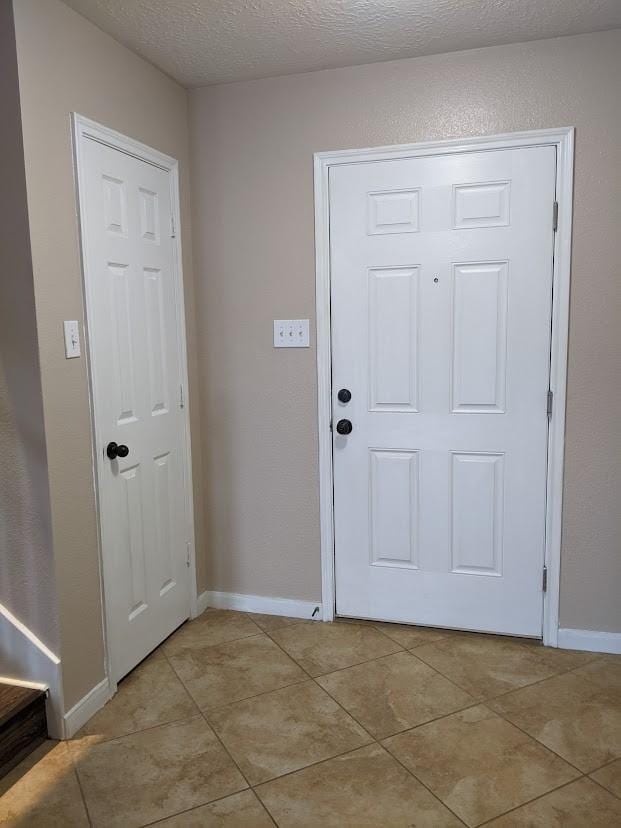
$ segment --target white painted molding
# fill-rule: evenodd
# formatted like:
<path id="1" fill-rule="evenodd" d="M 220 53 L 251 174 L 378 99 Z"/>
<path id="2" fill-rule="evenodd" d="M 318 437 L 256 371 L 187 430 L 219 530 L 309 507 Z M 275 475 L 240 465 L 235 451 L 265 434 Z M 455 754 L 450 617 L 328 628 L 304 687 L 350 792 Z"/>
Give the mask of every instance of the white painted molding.
<path id="1" fill-rule="evenodd" d="M 66 740 L 72 738 L 75 734 L 113 695 L 111 691 L 108 679 L 106 677 L 96 685 L 64 715 L 64 731 L 63 736 Z"/>
<path id="2" fill-rule="evenodd" d="M 558 647 L 569 649 L 618 654 L 621 654 L 621 633 L 563 628 L 559 628 L 558 633 Z"/>
<path id="3" fill-rule="evenodd" d="M 197 596 L 195 608 L 197 614 L 191 617 L 196 617 L 201 614 L 210 606 L 209 601 L 209 597 L 210 593 L 208 591 L 204 591 Z"/>
<path id="4" fill-rule="evenodd" d="M 574 127 L 563 127 L 434 142 L 314 153 L 316 308 L 317 329 L 318 423 L 320 503 L 320 532 L 323 618 L 328 621 L 333 619 L 335 611 L 333 469 L 331 420 L 332 414 L 329 218 L 329 169 L 338 165 L 374 161 L 547 145 L 557 148 L 556 198 L 559 207 L 554 256 L 550 387 L 554 394 L 554 406 L 549 428 L 545 563 L 547 567 L 547 590 L 543 598 L 543 643 L 549 646 L 557 646 L 560 579 L 560 563 L 568 335 L 574 152 Z"/>
<path id="5" fill-rule="evenodd" d="M 208 591 L 201 594 L 198 599 L 200 606 L 234 610 L 306 619 L 323 620 L 321 603 L 303 600 L 213 591 Z"/>

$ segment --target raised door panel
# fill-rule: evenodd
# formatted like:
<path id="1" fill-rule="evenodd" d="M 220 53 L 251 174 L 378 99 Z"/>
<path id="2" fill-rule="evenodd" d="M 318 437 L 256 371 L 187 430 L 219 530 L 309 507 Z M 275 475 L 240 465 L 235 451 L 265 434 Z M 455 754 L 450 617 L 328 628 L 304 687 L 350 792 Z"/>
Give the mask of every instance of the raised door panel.
<path id="1" fill-rule="evenodd" d="M 155 540 L 156 546 L 153 565 L 159 574 L 156 581 L 160 597 L 175 586 L 174 571 L 175 545 L 179 542 L 173 530 L 174 524 L 174 518 L 172 511 L 177 504 L 178 500 L 173 489 L 172 478 L 175 470 L 171 468 L 173 461 L 169 452 L 154 458 L 153 465 L 155 501 L 153 505 L 153 513 L 156 521 L 157 535 Z"/>
<path id="2" fill-rule="evenodd" d="M 147 355 L 149 374 L 150 409 L 152 417 L 167 413 L 169 409 L 168 392 L 167 361 L 165 351 L 167 343 L 166 318 L 163 281 L 164 276 L 159 268 L 145 267 L 143 271 L 146 301 Z"/>
<path id="3" fill-rule="evenodd" d="M 369 235 L 374 235 L 418 232 L 420 228 L 420 201 L 421 197 L 420 188 L 409 190 L 399 190 L 379 192 L 372 192 L 367 195 L 367 231 Z"/>
<path id="4" fill-rule="evenodd" d="M 134 465 L 122 471 L 119 475 L 119 482 L 122 486 L 121 511 L 116 517 L 122 542 L 119 549 L 119 553 L 127 555 L 127 560 L 122 568 L 127 578 L 125 586 L 128 598 L 127 615 L 129 623 L 146 610 L 149 602 L 146 572 L 146 556 L 143 517 L 143 507 L 144 495 L 141 465 Z"/>
<path id="5" fill-rule="evenodd" d="M 467 412 L 492 413 L 502 413 L 505 409 L 506 380 L 508 262 L 486 262 L 454 265 L 453 274 L 452 351 L 452 412 L 457 413 Z"/>
<path id="6" fill-rule="evenodd" d="M 453 572 L 487 575 L 502 575 L 502 564 L 503 508 L 504 490 L 504 456 L 500 454 L 485 454 L 454 452 L 451 456 L 451 551 Z"/>
<path id="7" fill-rule="evenodd" d="M 453 189 L 453 229 L 466 229 L 507 226 L 510 222 L 510 182 L 506 181 L 496 182 L 455 185 Z"/>
<path id="8" fill-rule="evenodd" d="M 418 567 L 418 541 L 419 457 L 419 452 L 375 449 L 370 451 L 370 513 L 371 565 L 414 568 Z"/>
<path id="9" fill-rule="evenodd" d="M 393 411 L 414 412 L 418 411 L 418 347 L 419 271 L 418 267 L 378 268 L 369 270 L 368 281 L 369 333 L 369 354 L 368 358 L 369 376 L 369 408 L 373 411 Z"/>
<path id="10" fill-rule="evenodd" d="M 112 359 L 113 367 L 113 388 L 108 390 L 116 399 L 115 410 L 117 425 L 124 425 L 136 421 L 138 417 L 136 402 L 134 328 L 132 316 L 132 291 L 131 286 L 132 272 L 129 264 L 109 262 L 107 266 L 107 274 L 109 285 L 111 318 L 109 322 L 112 335 L 111 352 L 107 357 Z"/>

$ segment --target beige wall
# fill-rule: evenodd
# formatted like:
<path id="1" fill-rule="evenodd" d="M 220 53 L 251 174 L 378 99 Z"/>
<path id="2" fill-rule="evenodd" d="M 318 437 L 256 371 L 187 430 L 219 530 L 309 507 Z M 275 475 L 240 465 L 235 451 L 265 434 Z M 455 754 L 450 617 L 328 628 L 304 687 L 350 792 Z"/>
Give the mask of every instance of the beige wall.
<path id="1" fill-rule="evenodd" d="M 561 626 L 621 632 L 621 441 L 620 437 L 621 289 L 618 246 L 621 223 L 621 95 L 621 31 L 596 34 L 193 90 L 190 97 L 199 358 L 202 411 L 207 425 L 203 444 L 208 580 L 211 589 L 312 599 L 320 598 L 315 352 L 272 350 L 271 319 L 314 316 L 312 152 L 567 125 L 576 125 L 575 201 L 561 603 Z"/>
<path id="2" fill-rule="evenodd" d="M 191 392 L 195 389 L 196 351 L 192 344 L 195 333 L 189 211 L 189 183 L 186 91 L 57 0 L 15 0 L 14 4 L 32 252 L 55 557 L 60 613 L 60 631 L 65 705 L 68 709 L 104 677 L 103 648 L 88 390 L 85 358 L 64 360 L 62 320 L 83 318 L 83 308 L 69 113 L 76 111 L 171 155 L 180 160 L 181 198 Z M 194 470 L 198 527 L 202 527 L 201 507 L 199 433 L 195 426 L 193 436 L 197 459 Z M 191 416 L 197 426 L 198 408 L 194 403 Z"/>
<path id="3" fill-rule="evenodd" d="M 0 675 L 26 679 L 36 678 L 28 670 L 29 644 L 2 613 L 2 607 L 54 652 L 58 652 L 59 636 L 54 579 L 46 453 L 39 365 L 20 112 L 17 64 L 11 3 L 1 3 L 0 10 L 0 155 L 2 162 L 0 197 Z"/>

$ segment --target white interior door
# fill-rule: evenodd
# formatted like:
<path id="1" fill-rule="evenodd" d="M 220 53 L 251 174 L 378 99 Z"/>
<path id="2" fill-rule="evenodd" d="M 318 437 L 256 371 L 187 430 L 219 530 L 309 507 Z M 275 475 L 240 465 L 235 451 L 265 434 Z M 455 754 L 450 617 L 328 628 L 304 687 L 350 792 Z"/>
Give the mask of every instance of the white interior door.
<path id="1" fill-rule="evenodd" d="M 547 448 L 547 392 L 549 387 L 556 149 L 552 147 L 532 147 L 340 165 L 330 169 L 330 216 L 336 610 L 341 615 L 532 636 L 542 634 Z M 351 434 L 339 434 L 336 427 L 340 419 L 352 422 Z M 352 392 L 349 403 L 337 399 L 341 388 Z"/>
<path id="2" fill-rule="evenodd" d="M 188 617 L 190 604 L 189 531 L 185 508 L 185 423 L 182 394 L 182 326 L 178 324 L 176 280 L 178 276 L 172 230 L 171 172 L 89 138 L 82 138 L 80 196 L 99 485 L 100 515 L 108 641 L 113 680 L 121 678 Z"/>

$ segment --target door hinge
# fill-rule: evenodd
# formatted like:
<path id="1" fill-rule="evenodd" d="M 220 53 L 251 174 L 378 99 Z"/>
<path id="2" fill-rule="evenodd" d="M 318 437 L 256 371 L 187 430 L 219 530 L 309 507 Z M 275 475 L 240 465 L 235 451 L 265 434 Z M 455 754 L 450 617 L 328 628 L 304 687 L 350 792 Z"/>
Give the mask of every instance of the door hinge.
<path id="1" fill-rule="evenodd" d="M 183 385 L 180 385 L 180 392 L 179 405 L 180 409 L 183 409 L 185 404 L 184 399 L 184 394 Z"/>
<path id="2" fill-rule="evenodd" d="M 171 214 L 171 238 L 176 238 L 176 234 L 175 221 L 174 215 Z"/>
<path id="3" fill-rule="evenodd" d="M 558 223 L 559 205 L 557 201 L 553 202 L 553 231 L 556 232 L 558 228 Z"/>
<path id="4" fill-rule="evenodd" d="M 551 418 L 553 410 L 553 406 L 554 394 L 550 388 L 547 393 L 547 400 L 546 411 L 548 418 Z"/>
<path id="5" fill-rule="evenodd" d="M 543 569 L 542 578 L 542 588 L 543 592 L 547 592 L 548 574 L 547 566 L 544 565 Z"/>
<path id="6" fill-rule="evenodd" d="M 190 561 L 191 557 L 190 550 L 190 543 L 189 540 L 186 544 L 186 565 L 189 569 L 190 565 Z"/>
<path id="7" fill-rule="evenodd" d="M 332 433 L 333 429 L 333 421 L 334 420 L 330 419 L 329 425 L 329 429 Z"/>

